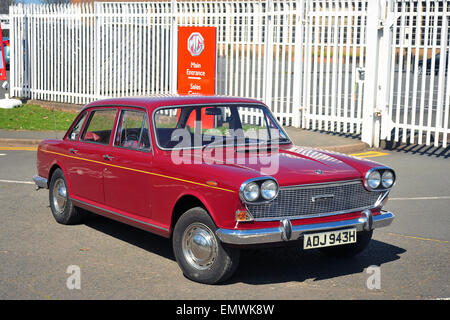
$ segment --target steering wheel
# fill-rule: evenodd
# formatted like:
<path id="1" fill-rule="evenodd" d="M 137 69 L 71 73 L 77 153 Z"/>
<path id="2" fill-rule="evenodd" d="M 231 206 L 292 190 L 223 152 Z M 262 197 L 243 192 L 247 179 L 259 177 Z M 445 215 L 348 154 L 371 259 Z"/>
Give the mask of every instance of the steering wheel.
<path id="1" fill-rule="evenodd" d="M 132 142 L 134 142 L 138 143 L 138 140 L 139 138 L 137 134 L 133 132 L 128 133 L 128 131 L 125 135 L 125 139 L 122 141 L 121 145 L 123 146 L 128 145 Z"/>

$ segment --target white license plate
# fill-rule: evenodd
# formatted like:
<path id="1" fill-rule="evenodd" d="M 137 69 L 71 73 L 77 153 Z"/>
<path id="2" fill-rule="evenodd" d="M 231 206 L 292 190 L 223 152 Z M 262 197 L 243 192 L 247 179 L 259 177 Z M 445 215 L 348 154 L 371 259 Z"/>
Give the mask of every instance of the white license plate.
<path id="1" fill-rule="evenodd" d="M 355 243 L 357 239 L 357 234 L 355 228 L 349 229 L 333 231 L 317 233 L 309 234 L 304 234 L 304 240 L 303 249 L 310 249 L 347 244 L 351 243 Z"/>

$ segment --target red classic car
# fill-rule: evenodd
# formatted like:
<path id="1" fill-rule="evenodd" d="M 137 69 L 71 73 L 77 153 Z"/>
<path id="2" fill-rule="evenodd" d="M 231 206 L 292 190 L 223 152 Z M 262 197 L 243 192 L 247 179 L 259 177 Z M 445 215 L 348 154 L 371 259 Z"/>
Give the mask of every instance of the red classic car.
<path id="1" fill-rule="evenodd" d="M 217 283 L 230 277 L 237 268 L 241 249 L 258 246 L 298 245 L 304 249 L 318 248 L 328 255 L 347 257 L 361 252 L 369 243 L 373 229 L 389 225 L 394 217 L 393 213 L 382 210 L 396 177 L 392 169 L 373 162 L 341 154 L 295 146 L 264 104 L 252 99 L 224 97 L 174 96 L 166 97 L 109 99 L 88 104 L 81 111 L 62 140 L 45 140 L 39 146 L 37 156 L 38 175 L 33 177 L 38 188 L 48 188 L 51 211 L 56 221 L 63 224 L 79 223 L 85 214 L 85 210 L 117 220 L 171 239 L 175 257 L 184 274 L 190 279 L 204 283 Z"/>

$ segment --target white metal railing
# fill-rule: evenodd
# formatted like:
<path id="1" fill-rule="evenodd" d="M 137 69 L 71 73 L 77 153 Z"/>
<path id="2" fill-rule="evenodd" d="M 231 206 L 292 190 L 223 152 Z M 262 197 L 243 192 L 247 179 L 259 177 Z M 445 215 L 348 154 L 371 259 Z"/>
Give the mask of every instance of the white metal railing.
<path id="1" fill-rule="evenodd" d="M 450 81 L 448 60 L 450 45 L 450 35 L 449 31 L 450 19 L 450 5 L 448 1 L 395 1 L 390 9 L 392 25 L 392 35 L 386 51 L 389 56 L 389 64 L 386 69 L 389 76 L 386 80 L 388 87 L 388 97 L 386 115 L 387 128 L 383 133 L 381 138 L 389 141 L 414 143 L 446 147 L 450 136 L 449 108 L 450 104 Z"/>
<path id="2" fill-rule="evenodd" d="M 11 20 L 14 25 L 12 50 L 11 95 L 38 99 L 83 104 L 96 99 L 111 97 L 174 93 L 176 89 L 176 35 L 178 25 L 192 25 L 213 26 L 217 28 L 218 42 L 216 94 L 252 97 L 265 101 L 284 125 L 300 126 L 299 111 L 293 107 L 294 86 L 293 81 L 297 1 L 273 1 L 169 2 L 158 1 L 133 3 L 96 3 L 92 5 L 19 5 L 11 8 Z"/>
<path id="3" fill-rule="evenodd" d="M 304 116 L 303 127 L 309 129 L 355 133 L 361 133 L 362 115 L 363 82 L 360 78 L 360 70 L 365 69 L 365 62 L 363 58 L 366 52 L 366 26 L 368 1 L 310 1 L 305 14 L 307 25 L 305 32 L 305 50 L 307 58 L 304 62 L 303 87 L 304 92 L 303 99 Z"/>
<path id="4" fill-rule="evenodd" d="M 10 8 L 11 67 L 10 76 L 11 96 L 83 104 L 96 99 L 111 97 L 175 93 L 177 82 L 177 27 L 185 25 L 215 26 L 217 30 L 217 60 L 216 93 L 222 95 L 245 96 L 262 100 L 268 105 L 282 124 L 311 129 L 360 134 L 363 141 L 376 146 L 383 140 L 447 146 L 449 133 L 450 77 L 441 71 L 448 69 L 448 61 L 442 58 L 437 64 L 436 56 L 448 56 L 450 34 L 448 30 L 450 6 L 447 1 L 418 0 L 343 0 L 321 1 L 317 0 L 205 1 L 173 1 L 132 2 L 103 2 L 87 5 L 17 5 Z M 435 75 L 419 74 L 419 65 L 428 59 L 432 70 L 441 70 Z"/>

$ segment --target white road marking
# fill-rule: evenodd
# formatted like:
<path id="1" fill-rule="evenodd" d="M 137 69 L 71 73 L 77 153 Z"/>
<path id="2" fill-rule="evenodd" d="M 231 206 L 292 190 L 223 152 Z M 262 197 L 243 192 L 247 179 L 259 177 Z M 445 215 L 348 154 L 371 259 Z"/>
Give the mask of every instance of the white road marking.
<path id="1" fill-rule="evenodd" d="M 5 156 L 7 154 L 0 153 L 0 156 Z"/>
<path id="2" fill-rule="evenodd" d="M 0 179 L 0 182 L 7 183 L 25 184 L 35 184 L 34 182 L 28 181 L 22 181 L 10 180 L 6 180 Z"/>
<path id="3" fill-rule="evenodd" d="M 450 196 L 438 196 L 434 197 L 417 197 L 393 198 L 389 198 L 389 200 L 424 200 L 435 200 L 446 199 L 450 199 Z"/>

